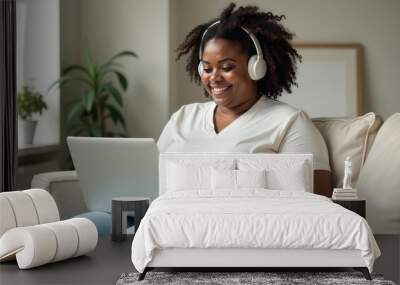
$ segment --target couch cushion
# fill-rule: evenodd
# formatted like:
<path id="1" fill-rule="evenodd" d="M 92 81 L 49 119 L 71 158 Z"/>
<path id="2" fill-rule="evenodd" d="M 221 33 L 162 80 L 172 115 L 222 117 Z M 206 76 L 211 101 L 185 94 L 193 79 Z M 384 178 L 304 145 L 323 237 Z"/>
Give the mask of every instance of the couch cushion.
<path id="1" fill-rule="evenodd" d="M 353 175 L 352 180 L 354 186 L 358 179 L 361 168 L 368 153 L 369 149 L 373 142 L 377 132 L 382 123 L 381 117 L 371 112 L 353 119 L 327 118 L 317 118 L 312 120 L 321 133 L 326 143 L 328 149 L 334 187 L 342 187 L 342 183 L 344 174 L 344 162 L 347 156 L 350 156 L 352 160 Z"/>
<path id="2" fill-rule="evenodd" d="M 400 178 L 399 174 L 400 168 L 400 113 L 396 113 L 387 120 L 379 131 L 373 144 L 367 159 L 361 171 L 357 186 L 360 197 L 367 199 L 367 220 L 375 233 L 380 234 L 400 234 Z"/>

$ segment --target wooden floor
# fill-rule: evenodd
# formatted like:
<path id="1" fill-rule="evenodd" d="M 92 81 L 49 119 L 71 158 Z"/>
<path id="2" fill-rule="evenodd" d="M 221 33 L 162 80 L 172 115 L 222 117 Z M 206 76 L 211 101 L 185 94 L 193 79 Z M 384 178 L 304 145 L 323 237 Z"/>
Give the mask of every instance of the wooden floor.
<path id="1" fill-rule="evenodd" d="M 16 262 L 0 263 L 0 285 L 17 284 L 115 284 L 122 273 L 135 271 L 130 258 L 131 248 L 131 239 L 120 243 L 112 242 L 110 237 L 100 237 L 97 247 L 94 251 L 86 256 L 79 257 L 26 270 L 19 270 Z"/>

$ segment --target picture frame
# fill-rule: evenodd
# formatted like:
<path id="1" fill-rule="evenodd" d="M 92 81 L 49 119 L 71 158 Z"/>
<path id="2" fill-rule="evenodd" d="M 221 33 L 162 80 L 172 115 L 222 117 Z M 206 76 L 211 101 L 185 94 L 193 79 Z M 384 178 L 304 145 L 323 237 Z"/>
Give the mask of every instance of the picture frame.
<path id="1" fill-rule="evenodd" d="M 311 118 L 330 117 L 355 117 L 363 114 L 363 92 L 362 69 L 361 56 L 362 58 L 362 46 L 359 44 L 330 44 L 308 43 L 295 43 L 294 46 L 297 51 L 302 57 L 302 62 L 298 62 L 297 73 L 297 82 L 298 86 L 293 86 L 291 94 L 284 92 L 279 100 L 287 103 L 308 113 Z"/>

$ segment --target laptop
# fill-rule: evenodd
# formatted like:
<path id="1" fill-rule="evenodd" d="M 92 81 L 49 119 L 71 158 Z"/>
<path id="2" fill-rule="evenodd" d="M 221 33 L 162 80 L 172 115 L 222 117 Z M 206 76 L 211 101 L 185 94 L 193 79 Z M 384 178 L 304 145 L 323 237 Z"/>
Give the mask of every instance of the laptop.
<path id="1" fill-rule="evenodd" d="M 90 211 L 102 211 L 111 212 L 111 204 L 112 198 L 126 196 L 147 197 L 152 200 L 158 196 L 158 158 L 159 154 L 155 141 L 150 138 L 119 138 L 67 137 L 67 142 L 72 158 L 73 162 L 78 174 L 81 189 L 86 205 Z"/>

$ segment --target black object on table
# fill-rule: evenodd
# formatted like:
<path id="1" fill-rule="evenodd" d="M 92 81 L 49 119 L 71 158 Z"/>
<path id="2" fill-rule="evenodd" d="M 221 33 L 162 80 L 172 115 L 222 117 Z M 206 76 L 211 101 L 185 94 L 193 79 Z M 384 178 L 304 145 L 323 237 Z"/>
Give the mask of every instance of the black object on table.
<path id="1" fill-rule="evenodd" d="M 126 240 L 127 236 L 127 220 L 130 214 L 134 214 L 134 221 L 135 233 L 138 228 L 140 223 L 146 212 L 149 206 L 150 199 L 142 197 L 118 197 L 112 199 L 112 241 L 122 241 Z"/>
<path id="2" fill-rule="evenodd" d="M 345 208 L 354 212 L 361 216 L 361 217 L 366 218 L 366 200 L 361 199 L 349 200 L 340 200 L 332 199 L 333 202 L 338 204 Z"/>

